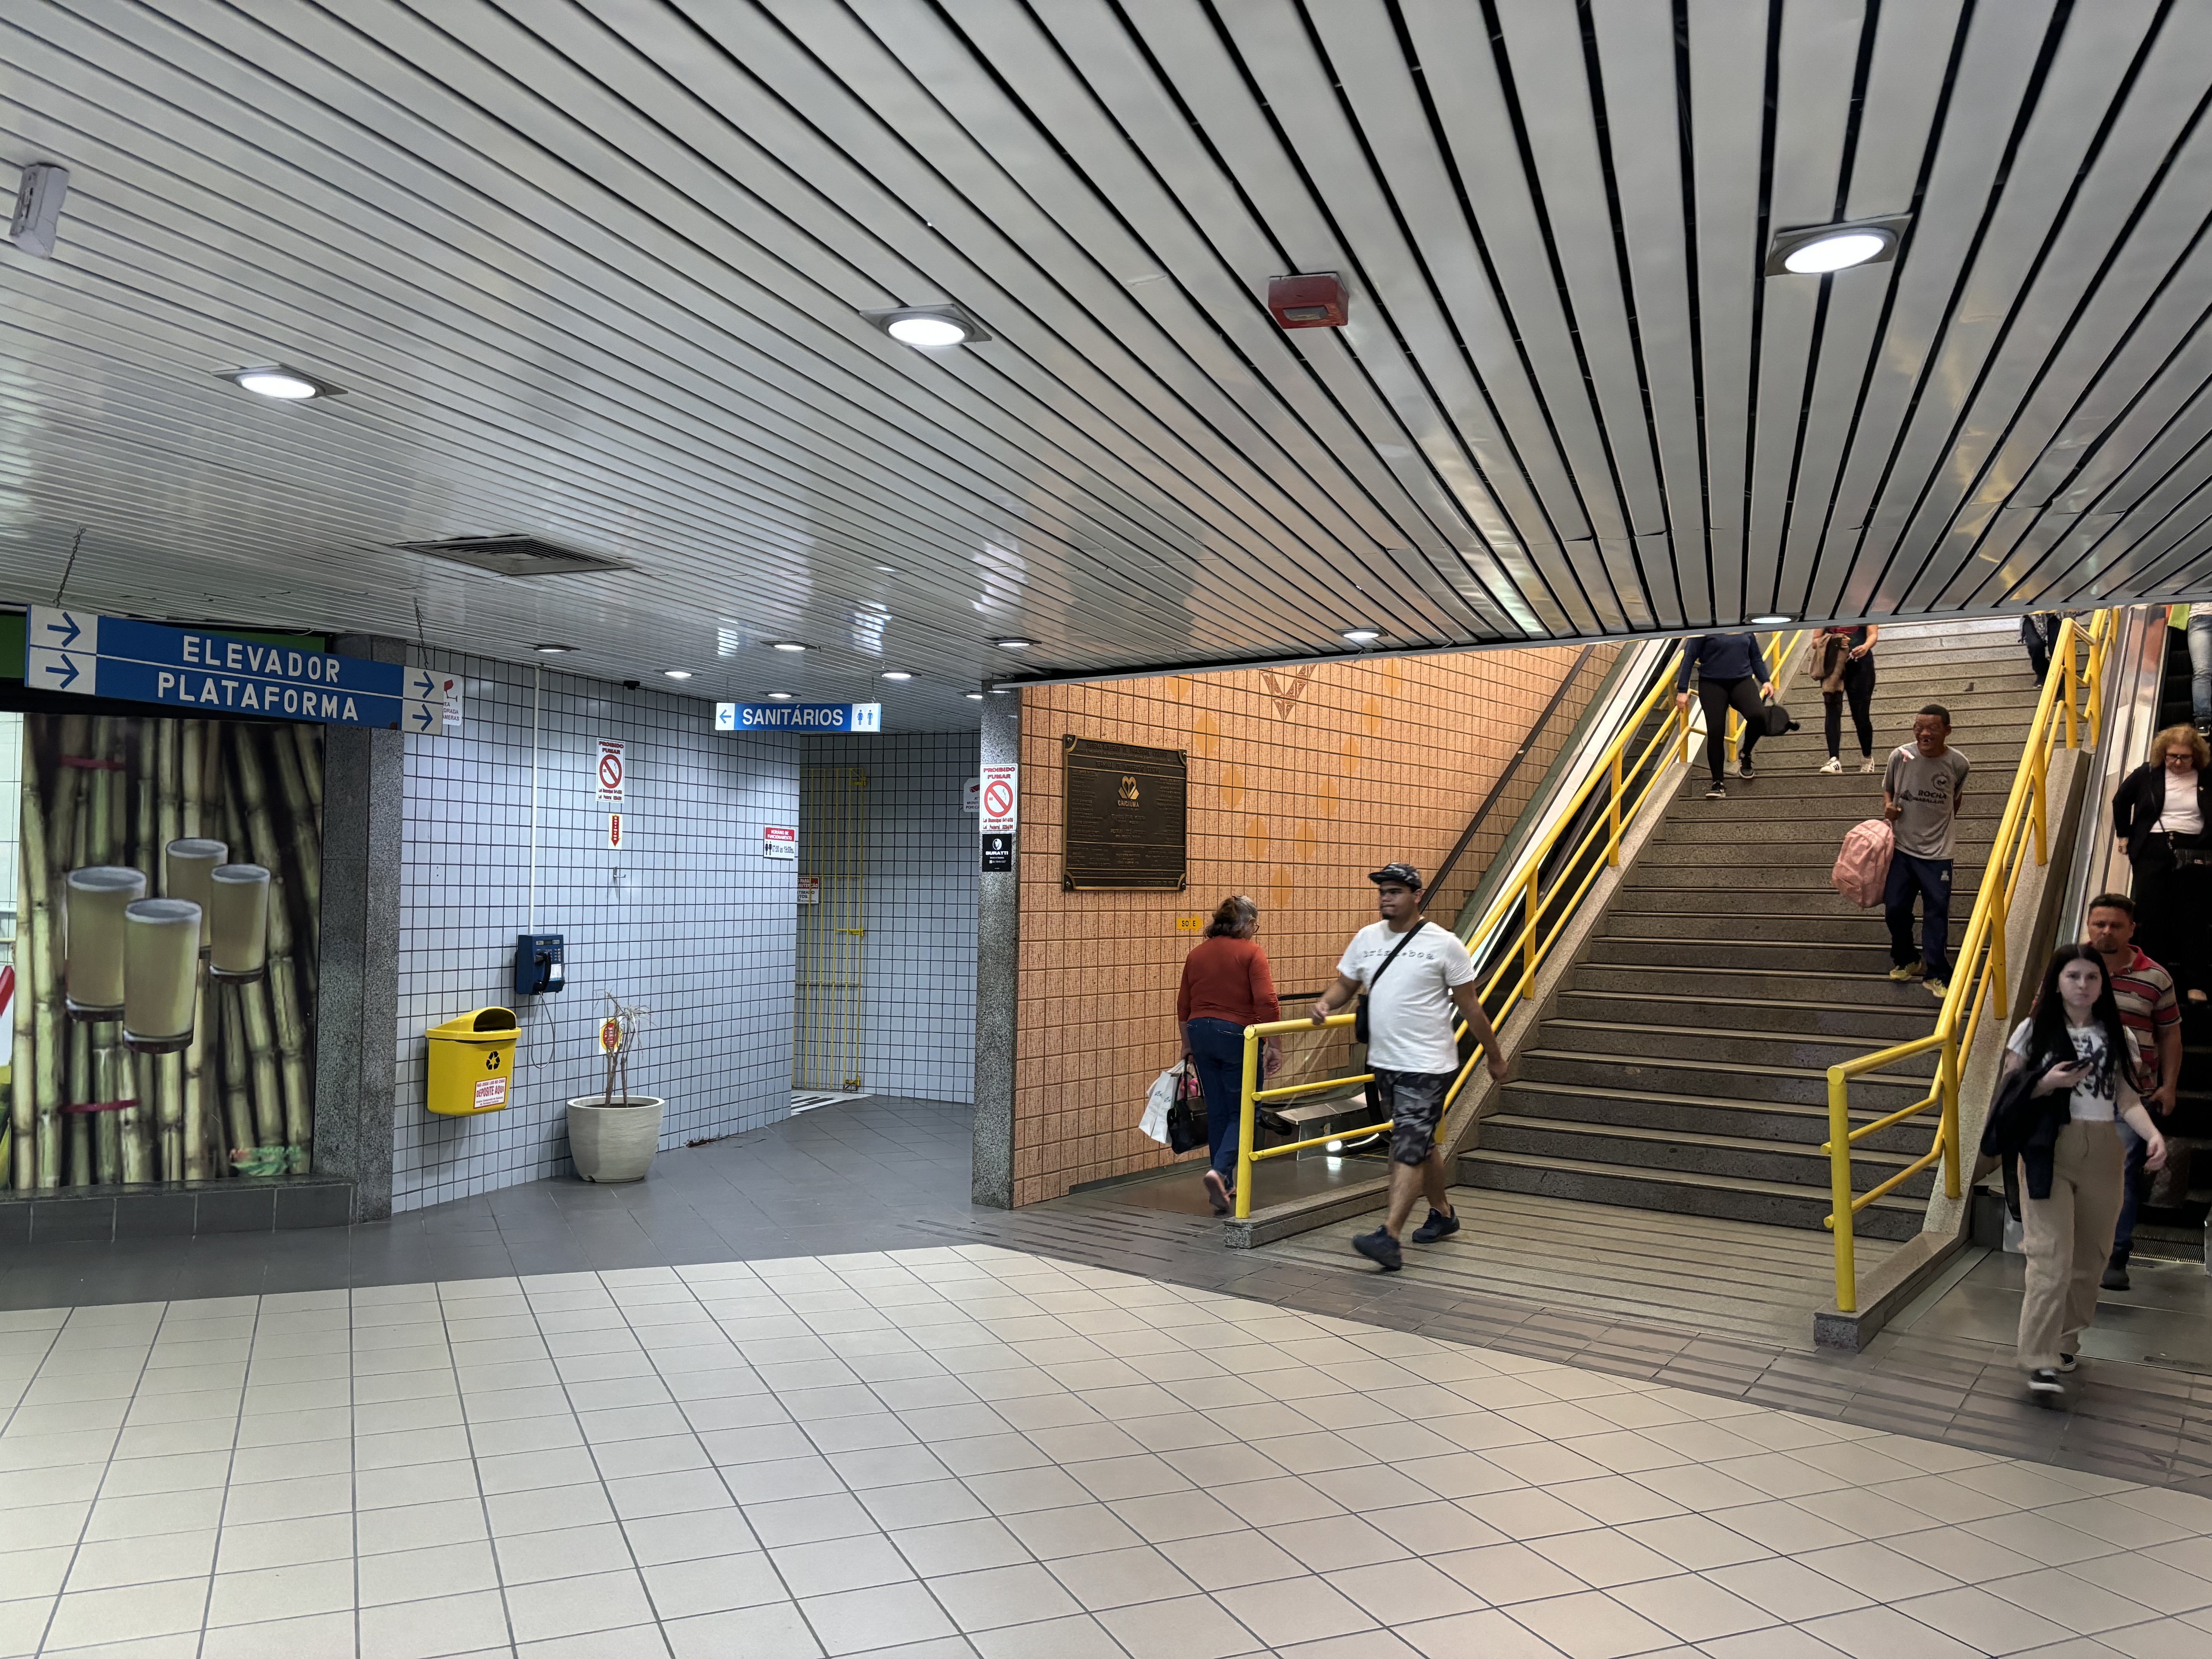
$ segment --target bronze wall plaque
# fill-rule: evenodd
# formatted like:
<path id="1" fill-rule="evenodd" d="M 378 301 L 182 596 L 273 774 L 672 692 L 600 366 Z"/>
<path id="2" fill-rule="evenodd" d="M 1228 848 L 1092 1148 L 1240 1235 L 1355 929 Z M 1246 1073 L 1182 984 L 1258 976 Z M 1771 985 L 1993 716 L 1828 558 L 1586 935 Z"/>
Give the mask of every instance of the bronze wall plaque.
<path id="1" fill-rule="evenodd" d="M 1067 735 L 1064 737 L 1063 890 L 1183 890 L 1187 885 L 1187 752 L 1090 740 Z"/>

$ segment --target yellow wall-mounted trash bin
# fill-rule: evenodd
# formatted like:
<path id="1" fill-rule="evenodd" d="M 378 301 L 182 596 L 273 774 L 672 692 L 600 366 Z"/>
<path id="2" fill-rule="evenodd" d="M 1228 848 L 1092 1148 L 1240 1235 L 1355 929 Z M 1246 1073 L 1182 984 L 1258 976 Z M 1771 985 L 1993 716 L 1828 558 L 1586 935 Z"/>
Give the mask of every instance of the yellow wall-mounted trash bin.
<path id="1" fill-rule="evenodd" d="M 510 1009 L 495 1006 L 479 1009 L 435 1025 L 429 1030 L 427 1103 L 431 1113 L 449 1115 L 471 1115 L 505 1109 L 510 1102 L 514 1056 L 519 1033 L 517 1018 Z"/>

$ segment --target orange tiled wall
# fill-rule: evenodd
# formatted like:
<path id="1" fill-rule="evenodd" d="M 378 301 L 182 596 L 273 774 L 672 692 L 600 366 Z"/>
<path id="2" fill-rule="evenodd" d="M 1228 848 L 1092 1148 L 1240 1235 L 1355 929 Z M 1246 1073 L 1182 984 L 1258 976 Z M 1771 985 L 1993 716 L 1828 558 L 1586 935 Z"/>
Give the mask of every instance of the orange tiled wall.
<path id="1" fill-rule="evenodd" d="M 1147 1086 L 1178 1052 L 1173 1008 L 1182 957 L 1200 936 L 1176 928 L 1176 918 L 1208 914 L 1226 893 L 1248 892 L 1262 907 L 1261 933 L 1279 992 L 1314 994 L 1328 984 L 1348 935 L 1374 917 L 1366 871 L 1401 858 L 1432 874 L 1577 658 L 1575 648 L 1546 648 L 1031 689 L 1023 693 L 1020 1001 L 1015 1103 L 1015 1203 L 1059 1196 L 1072 1185 L 1168 1163 L 1170 1156 L 1137 1132 Z M 1185 893 L 1065 893 L 1060 889 L 1061 737 L 1067 735 L 1188 751 L 1190 889 Z M 1557 735 L 1524 763 L 1451 888 L 1463 895 L 1516 817 L 1556 749 Z M 1602 675 L 1598 661 L 1585 667 L 1550 730 L 1562 734 Z"/>

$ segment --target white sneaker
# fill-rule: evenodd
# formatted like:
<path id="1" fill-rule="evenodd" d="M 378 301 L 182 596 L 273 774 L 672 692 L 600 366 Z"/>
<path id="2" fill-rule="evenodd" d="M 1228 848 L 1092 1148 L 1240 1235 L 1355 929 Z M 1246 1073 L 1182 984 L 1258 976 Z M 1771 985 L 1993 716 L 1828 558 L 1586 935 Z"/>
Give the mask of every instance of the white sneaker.
<path id="1" fill-rule="evenodd" d="M 1879 769 L 1876 761 L 1872 757 L 1868 757 L 1859 769 L 1863 775 L 1871 775 L 1876 773 Z"/>
<path id="2" fill-rule="evenodd" d="M 1820 769 L 1820 773 L 1826 775 L 1837 775 L 1842 772 L 1842 763 L 1839 758 L 1832 757 Z"/>

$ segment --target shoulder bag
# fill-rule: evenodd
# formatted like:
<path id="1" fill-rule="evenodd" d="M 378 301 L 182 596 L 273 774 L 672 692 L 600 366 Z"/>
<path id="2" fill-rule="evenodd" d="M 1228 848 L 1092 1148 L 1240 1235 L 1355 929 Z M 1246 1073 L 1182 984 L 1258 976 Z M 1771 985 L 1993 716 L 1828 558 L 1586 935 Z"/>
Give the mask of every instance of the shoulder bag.
<path id="1" fill-rule="evenodd" d="M 1395 961 L 1396 957 L 1429 923 L 1422 922 L 1406 933 L 1389 953 L 1358 997 L 1355 1006 L 1353 1036 L 1355 1041 L 1364 1046 L 1370 1042 L 1370 994 L 1382 975 Z"/>

